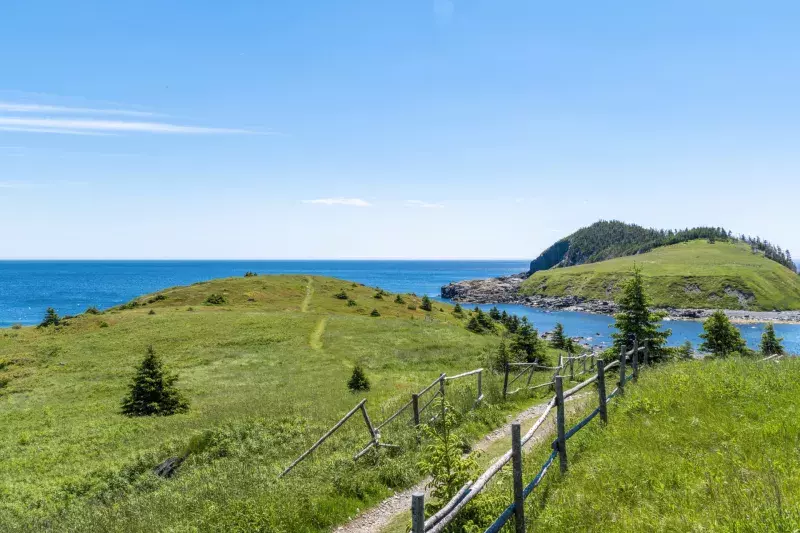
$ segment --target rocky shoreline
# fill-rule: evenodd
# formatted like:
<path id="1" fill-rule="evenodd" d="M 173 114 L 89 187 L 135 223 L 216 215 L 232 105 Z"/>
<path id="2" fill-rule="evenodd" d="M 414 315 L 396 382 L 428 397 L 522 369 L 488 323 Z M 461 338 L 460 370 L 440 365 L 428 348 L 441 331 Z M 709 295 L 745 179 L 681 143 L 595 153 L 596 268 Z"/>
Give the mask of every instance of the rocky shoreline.
<path id="1" fill-rule="evenodd" d="M 551 297 L 539 295 L 523 295 L 519 293 L 520 286 L 527 277 L 527 272 L 509 276 L 456 282 L 441 287 L 441 297 L 457 302 L 480 304 L 515 304 L 553 311 L 571 311 L 610 315 L 618 311 L 617 305 L 612 301 L 600 300 L 590 300 L 577 296 Z M 753 323 L 768 322 L 800 324 L 800 311 L 770 311 L 724 310 L 733 323 Z M 661 310 L 667 312 L 667 320 L 704 320 L 716 310 L 711 309 L 687 309 L 667 308 Z"/>

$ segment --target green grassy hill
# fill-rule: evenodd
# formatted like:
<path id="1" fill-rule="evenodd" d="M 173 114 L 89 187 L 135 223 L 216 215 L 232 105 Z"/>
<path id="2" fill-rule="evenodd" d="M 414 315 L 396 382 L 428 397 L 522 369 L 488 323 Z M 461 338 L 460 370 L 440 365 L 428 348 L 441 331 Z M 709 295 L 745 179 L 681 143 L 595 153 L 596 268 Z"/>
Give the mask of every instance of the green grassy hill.
<path id="1" fill-rule="evenodd" d="M 752 251 L 749 245 L 742 243 L 718 242 L 713 245 L 701 239 L 659 248 L 645 254 L 622 257 L 600 262 L 536 272 L 523 283 L 521 290 L 522 294 L 552 296 L 576 295 L 591 299 L 609 300 L 613 298 L 619 286 L 629 276 L 634 264 L 641 267 L 648 292 L 656 306 L 687 308 L 717 308 L 763 310 L 787 310 L 800 309 L 800 276 L 780 264 Z"/>
<path id="2" fill-rule="evenodd" d="M 791 532 L 800 530 L 800 361 L 793 357 L 776 364 L 742 360 L 692 361 L 643 371 L 638 384 L 627 386 L 625 396 L 609 404 L 609 425 L 591 423 L 568 442 L 570 470 L 562 477 L 555 467 L 525 503 L 530 531 L 678 532 L 691 531 L 754 532 Z M 544 444 L 526 454 L 524 468 L 530 478 L 551 451 Z M 508 485 L 495 488 L 493 495 L 502 495 L 501 504 L 508 504 Z"/>
<path id="3" fill-rule="evenodd" d="M 443 371 L 452 374 L 482 366 L 499 337 L 469 333 L 447 305 L 435 302 L 431 314 L 408 306 L 421 300 L 405 294 L 406 304 L 394 303 L 394 295 L 375 300 L 375 289 L 327 277 L 263 276 L 213 281 L 166 290 L 119 309 L 69 319 L 67 326 L 0 330 L 0 516 L 0 530 L 108 531 L 324 531 L 418 478 L 415 453 L 383 454 L 379 462 L 352 463 L 352 454 L 368 441 L 362 419 L 355 418 L 311 459 L 281 481 L 275 481 L 280 471 L 364 396 L 371 414 L 377 423 Z M 190 401 L 189 413 L 165 417 L 128 418 L 120 414 L 120 403 L 149 343 L 180 378 L 178 384 Z M 463 417 L 464 428 L 476 434 L 501 421 L 501 410 L 488 405 Z M 354 395 L 345 386 L 355 363 L 362 364 L 373 387 L 369 393 Z M 152 474 L 153 467 L 170 457 L 187 457 L 175 478 L 165 480 Z M 405 423 L 388 427 L 383 436 L 390 443 L 410 438 Z M 488 402 L 500 387 L 495 378 L 484 377 Z M 223 295 L 227 303 L 218 306 L 204 303 L 210 294 Z M 333 296 L 344 289 L 356 306 Z M 382 316 L 369 316 L 374 307 Z"/>

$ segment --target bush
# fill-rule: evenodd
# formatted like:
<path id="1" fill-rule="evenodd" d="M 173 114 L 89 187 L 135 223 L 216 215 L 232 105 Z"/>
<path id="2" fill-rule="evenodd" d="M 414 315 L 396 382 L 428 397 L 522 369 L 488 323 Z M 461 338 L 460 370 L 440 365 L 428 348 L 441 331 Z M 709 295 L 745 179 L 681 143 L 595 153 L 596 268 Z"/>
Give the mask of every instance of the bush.
<path id="1" fill-rule="evenodd" d="M 209 295 L 205 301 L 207 304 L 214 305 L 220 305 L 226 303 L 226 299 L 223 295 L 213 294 Z"/>
<path id="2" fill-rule="evenodd" d="M 457 304 L 456 302 L 454 309 L 453 308 L 453 313 L 454 315 L 458 315 L 459 317 L 463 316 L 463 309 L 458 302 Z"/>
<path id="3" fill-rule="evenodd" d="M 348 294 L 346 293 L 344 289 L 342 289 L 342 290 L 334 295 L 334 298 L 342 300 L 348 300 L 349 298 Z"/>
<path id="4" fill-rule="evenodd" d="M 133 301 L 127 303 L 120 306 L 119 307 L 120 310 L 129 310 L 134 309 L 140 306 L 140 304 L 137 300 L 133 300 Z"/>
<path id="5" fill-rule="evenodd" d="M 412 303 L 407 306 L 407 309 L 410 310 L 414 311 L 417 310 L 417 306 L 416 305 Z"/>
<path id="6" fill-rule="evenodd" d="M 156 313 L 155 311 L 151 309 L 148 314 L 149 315 L 155 315 Z"/>
<path id="7" fill-rule="evenodd" d="M 356 301 L 352 299 L 348 299 L 347 303 L 348 307 L 353 307 L 357 306 L 357 302 Z"/>
<path id="8" fill-rule="evenodd" d="M 384 295 L 383 291 L 380 290 L 374 294 L 373 298 L 375 299 L 382 300 Z"/>
<path id="9" fill-rule="evenodd" d="M 153 303 L 166 300 L 167 298 L 166 296 L 162 294 L 158 294 L 147 301 L 147 303 Z"/>
<path id="10" fill-rule="evenodd" d="M 50 325 L 57 326 L 61 324 L 61 319 L 53 308 L 49 307 L 46 311 L 45 316 L 43 320 L 38 327 L 42 328 L 50 326 Z"/>
<path id="11" fill-rule="evenodd" d="M 174 385 L 179 377 L 169 374 L 164 370 L 162 361 L 156 354 L 152 346 L 149 346 L 145 357 L 139 367 L 130 387 L 130 392 L 122 401 L 122 413 L 128 416 L 167 416 L 188 410 L 188 404 Z"/>
<path id="12" fill-rule="evenodd" d="M 100 311 L 96 306 L 90 306 L 92 307 L 87 308 L 85 312 L 85 314 L 97 315 L 102 313 Z"/>
<path id="13" fill-rule="evenodd" d="M 381 315 L 377 309 L 373 309 L 370 314 L 370 316 L 375 317 L 380 317 Z"/>
<path id="14" fill-rule="evenodd" d="M 432 304 L 430 298 L 426 295 L 424 295 L 421 301 L 420 308 L 426 311 L 432 311 Z"/>
<path id="15" fill-rule="evenodd" d="M 370 384 L 361 365 L 356 365 L 353 370 L 351 377 L 348 382 L 348 388 L 351 392 L 368 391 L 370 390 Z"/>
<path id="16" fill-rule="evenodd" d="M 14 323 L 16 324 L 12 324 L 11 329 L 14 330 L 18 330 L 22 328 L 22 325 L 18 323 Z"/>
<path id="17" fill-rule="evenodd" d="M 102 320 L 99 324 L 100 329 L 101 328 L 105 328 L 109 327 L 109 324 L 107 322 L 103 321 Z"/>
<path id="18" fill-rule="evenodd" d="M 255 277 L 259 275 L 256 272 L 248 271 L 244 274 L 244 277 Z"/>
<path id="19" fill-rule="evenodd" d="M 399 294 L 397 294 L 395 299 L 394 302 L 394 303 L 399 304 L 405 304 L 405 301 L 403 297 Z"/>

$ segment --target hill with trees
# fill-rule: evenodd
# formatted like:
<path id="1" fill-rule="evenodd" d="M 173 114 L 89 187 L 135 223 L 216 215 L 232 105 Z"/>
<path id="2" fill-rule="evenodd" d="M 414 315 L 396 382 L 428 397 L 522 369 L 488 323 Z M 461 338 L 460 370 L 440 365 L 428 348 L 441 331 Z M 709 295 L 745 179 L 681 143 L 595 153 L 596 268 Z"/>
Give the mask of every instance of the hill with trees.
<path id="1" fill-rule="evenodd" d="M 531 262 L 529 273 L 560 267 L 567 267 L 645 253 L 657 248 L 704 238 L 711 243 L 719 241 L 726 242 L 743 242 L 749 245 L 752 250 L 796 272 L 798 268 L 793 261 L 790 252 L 758 237 L 753 238 L 742 235 L 736 237 L 730 232 L 721 227 L 701 227 L 678 230 L 659 230 L 613 220 L 609 221 L 601 220 L 587 227 L 580 229 L 571 235 L 554 243 Z"/>

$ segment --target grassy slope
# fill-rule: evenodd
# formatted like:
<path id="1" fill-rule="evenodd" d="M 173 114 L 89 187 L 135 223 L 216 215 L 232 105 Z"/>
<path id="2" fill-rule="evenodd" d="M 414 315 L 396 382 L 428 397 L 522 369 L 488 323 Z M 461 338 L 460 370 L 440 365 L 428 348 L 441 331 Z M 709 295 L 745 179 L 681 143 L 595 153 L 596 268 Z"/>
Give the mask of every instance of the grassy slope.
<path id="1" fill-rule="evenodd" d="M 609 426 L 593 422 L 569 441 L 570 469 L 565 478 L 555 468 L 527 502 L 526 513 L 531 518 L 530 531 L 602 531 L 606 532 L 651 531 L 756 531 L 760 532 L 797 531 L 800 524 L 800 362 L 795 358 L 774 365 L 747 361 L 696 361 L 645 371 L 637 384 L 628 387 L 626 396 L 609 404 Z M 527 455 L 524 467 L 528 473 L 536 472 L 549 450 L 541 446 Z M 506 486 L 498 489 L 507 501 Z"/>
<path id="2" fill-rule="evenodd" d="M 389 494 L 389 487 L 408 486 L 416 477 L 414 453 L 355 466 L 349 458 L 367 440 L 363 421 L 355 419 L 315 457 L 280 482 L 274 480 L 281 469 L 365 395 L 374 421 L 379 421 L 411 393 L 443 372 L 454 373 L 481 366 L 498 337 L 471 334 L 446 306 L 435 302 L 432 320 L 425 320 L 426 313 L 393 302 L 393 296 L 376 301 L 373 289 L 330 278 L 294 276 L 270 276 L 219 280 L 163 291 L 167 299 L 134 309 L 75 317 L 66 328 L 0 330 L 0 384 L 0 435 L 0 530 L 45 529 L 88 531 L 186 531 L 215 529 L 250 531 L 323 531 Z M 134 370 L 148 344 L 153 344 L 170 369 L 180 374 L 179 384 L 191 402 L 190 412 L 172 417 L 131 419 L 119 415 L 119 405 Z M 191 450 L 177 478 L 163 480 L 149 473 L 155 464 Z M 345 388 L 354 363 L 362 363 L 372 383 L 372 392 L 355 396 Z M 476 432 L 499 419 L 499 409 L 488 407 L 466 417 Z M 228 303 L 216 307 L 202 303 L 210 293 L 225 294 Z M 354 308 L 332 296 L 343 287 L 359 304 Z M 384 432 L 387 441 L 401 441 L 409 435 L 389 428 Z M 489 375 L 484 382 L 489 400 L 500 385 Z M 379 319 L 368 315 L 374 307 L 383 315 Z"/>
<path id="3" fill-rule="evenodd" d="M 656 306 L 690 308 L 714 308 L 766 310 L 800 309 L 800 277 L 778 263 L 752 253 L 747 245 L 727 243 L 708 244 L 705 240 L 686 243 L 660 248 L 645 254 L 614 259 L 603 262 L 537 272 L 524 282 L 522 288 L 522 293 L 552 296 L 577 295 L 593 299 L 611 299 L 616 289 L 629 274 L 635 263 L 642 267 L 648 292 Z M 736 295 L 726 295 L 726 287 L 754 295 L 753 301 L 743 305 Z"/>

